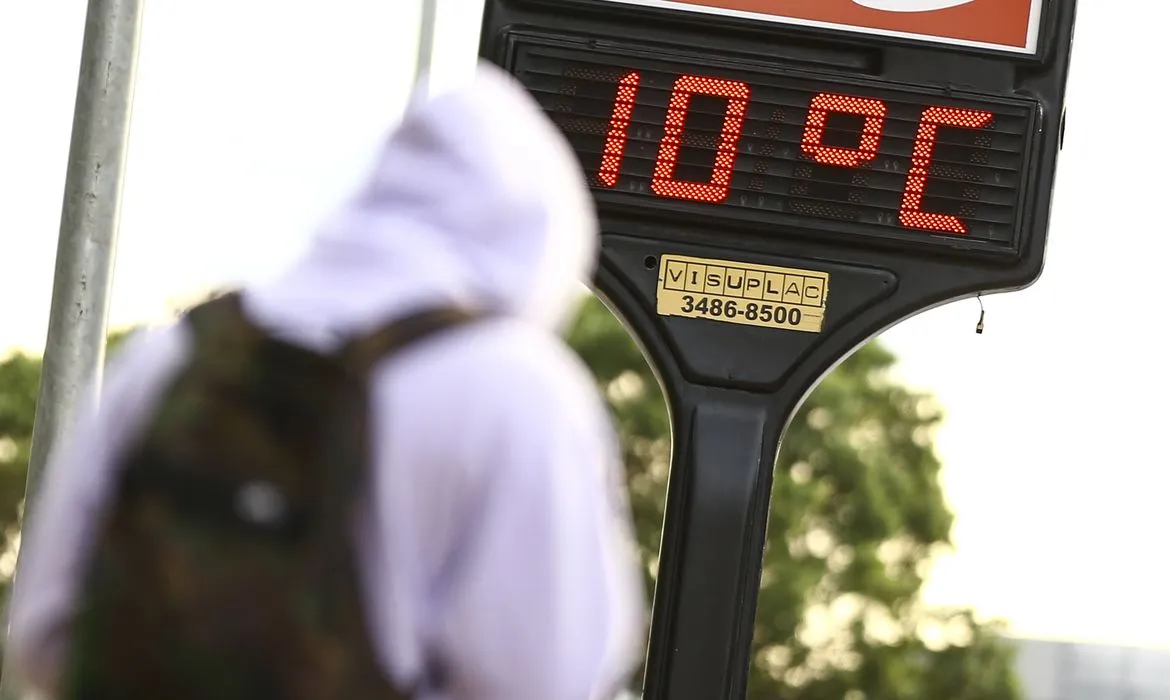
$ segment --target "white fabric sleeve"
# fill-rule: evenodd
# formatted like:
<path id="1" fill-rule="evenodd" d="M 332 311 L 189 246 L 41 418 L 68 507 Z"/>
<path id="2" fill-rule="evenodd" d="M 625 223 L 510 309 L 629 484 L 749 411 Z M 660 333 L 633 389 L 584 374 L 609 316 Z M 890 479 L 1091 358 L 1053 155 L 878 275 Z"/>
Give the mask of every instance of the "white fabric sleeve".
<path id="1" fill-rule="evenodd" d="M 476 443 L 469 457 L 480 461 L 480 493 L 468 494 L 471 511 L 449 575 L 438 589 L 439 647 L 447 678 L 446 695 L 457 700 L 608 700 L 619 693 L 640 656 L 644 625 L 644 604 L 629 515 L 614 435 L 592 383 L 579 382 L 573 389 L 509 376 L 509 400 L 492 400 L 493 415 L 461 436 Z"/>
<path id="2" fill-rule="evenodd" d="M 94 401 L 92 388 L 88 388 L 72 424 L 60 432 L 59 442 L 52 451 L 30 519 L 23 530 L 18 568 L 9 615 L 8 666 L 33 688 L 51 696 L 54 690 L 81 581 L 96 528 L 109 501 L 117 456 L 140 425 L 156 394 L 184 357 L 187 339 L 183 327 L 143 331 L 128 339 L 108 364 L 99 403 Z"/>

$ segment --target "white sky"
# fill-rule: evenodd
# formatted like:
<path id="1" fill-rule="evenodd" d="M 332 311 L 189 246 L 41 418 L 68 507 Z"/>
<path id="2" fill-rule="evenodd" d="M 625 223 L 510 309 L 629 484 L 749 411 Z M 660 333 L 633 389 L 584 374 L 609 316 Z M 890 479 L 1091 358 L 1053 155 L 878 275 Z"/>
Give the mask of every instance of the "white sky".
<path id="1" fill-rule="evenodd" d="M 936 392 L 949 412 L 939 439 L 949 501 L 957 512 L 956 553 L 941 562 L 927 589 L 930 602 L 974 605 L 986 615 L 1006 617 L 1018 634 L 1170 646 L 1169 568 L 1156 551 L 1170 526 L 1169 465 L 1161 434 L 1170 390 L 1170 367 L 1161 348 L 1157 299 L 1166 297 L 1161 257 L 1170 253 L 1170 230 L 1159 207 L 1165 201 L 1170 142 L 1161 132 L 1164 25 L 1170 14 L 1163 3 L 1141 3 L 1145 14 L 1131 19 L 1102 0 L 1081 0 L 1065 148 L 1062 158 L 1045 276 L 1026 292 L 987 298 L 986 332 L 976 337 L 977 304 L 970 300 L 924 314 L 885 334 L 909 381 Z M 168 301 L 276 268 L 304 243 L 314 221 L 343 190 L 404 104 L 412 75 L 418 9 L 407 0 L 165 0 L 146 4 L 111 324 L 130 324 L 165 313 Z M 85 8 L 85 0 L 42 0 L 0 4 L 0 82 L 6 94 L 0 132 L 0 347 L 41 347 L 44 339 Z M 480 0 L 442 0 L 436 64 L 440 84 L 468 71 L 476 50 Z"/>

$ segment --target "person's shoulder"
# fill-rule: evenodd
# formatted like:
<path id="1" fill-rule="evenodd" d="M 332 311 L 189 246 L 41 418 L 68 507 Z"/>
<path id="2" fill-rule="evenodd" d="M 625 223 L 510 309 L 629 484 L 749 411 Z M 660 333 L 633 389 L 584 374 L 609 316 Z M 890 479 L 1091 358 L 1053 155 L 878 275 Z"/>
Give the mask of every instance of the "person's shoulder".
<path id="1" fill-rule="evenodd" d="M 563 338 L 548 330 L 518 320 L 503 318 L 484 321 L 476 327 L 468 328 L 467 344 L 460 362 L 465 364 L 465 371 L 473 372 L 483 383 L 505 388 L 514 395 L 518 393 L 531 394 L 530 398 L 549 400 L 570 397 L 594 397 L 597 393 L 596 384 L 588 368 Z"/>
<path id="2" fill-rule="evenodd" d="M 605 419 L 604 406 L 597 386 L 587 366 L 563 339 L 551 331 L 510 317 L 495 317 L 474 322 L 413 349 L 394 372 L 396 378 L 387 382 L 388 389 L 400 381 L 410 385 L 412 394 L 425 388 L 428 405 L 451 406 L 454 412 L 450 419 L 484 425 L 514 423 L 517 416 L 533 425 L 546 425 L 571 420 L 582 426 L 596 426 Z M 398 384 L 401 390 L 406 391 L 406 384 Z"/>
<path id="3" fill-rule="evenodd" d="M 458 489 L 470 493 L 493 479 L 533 477 L 557 468 L 560 459 L 592 460 L 592 456 L 613 453 L 615 434 L 603 398 L 589 370 L 562 338 L 547 330 L 505 317 L 482 320 L 418 344 L 396 362 L 389 362 L 379 380 L 380 402 L 398 432 L 396 440 L 410 442 L 413 457 L 430 466 L 416 472 L 448 484 L 454 474 L 457 483 L 480 485 Z"/>
<path id="4" fill-rule="evenodd" d="M 130 331 L 108 356 L 101 395 L 103 405 L 110 400 L 144 400 L 157 390 L 157 386 L 173 373 L 190 352 L 190 340 L 188 328 L 177 320 L 166 323 L 141 327 Z"/>

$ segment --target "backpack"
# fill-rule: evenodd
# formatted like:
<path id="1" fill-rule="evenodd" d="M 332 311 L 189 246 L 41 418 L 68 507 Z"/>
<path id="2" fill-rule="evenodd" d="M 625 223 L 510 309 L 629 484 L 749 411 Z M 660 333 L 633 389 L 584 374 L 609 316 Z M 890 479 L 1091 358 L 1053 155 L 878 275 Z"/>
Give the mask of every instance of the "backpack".
<path id="1" fill-rule="evenodd" d="M 355 497 L 364 487 L 370 438 L 367 420 L 368 376 L 377 362 L 409 344 L 476 318 L 472 313 L 455 308 L 427 309 L 350 341 L 334 354 L 320 354 L 270 337 L 247 320 L 235 292 L 195 307 L 186 316 L 194 337 L 192 357 L 163 394 L 139 439 L 126 451 L 109 513 L 98 526 L 62 677 L 59 700 L 392 700 L 409 697 L 416 689 L 394 687 L 378 663 L 364 616 L 353 542 Z"/>

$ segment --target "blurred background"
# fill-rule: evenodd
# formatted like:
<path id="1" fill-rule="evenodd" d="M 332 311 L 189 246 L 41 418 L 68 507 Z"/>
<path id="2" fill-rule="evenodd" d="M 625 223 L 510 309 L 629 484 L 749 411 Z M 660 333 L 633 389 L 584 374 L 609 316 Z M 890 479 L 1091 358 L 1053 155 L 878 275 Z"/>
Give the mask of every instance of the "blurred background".
<path id="1" fill-rule="evenodd" d="M 1162 4 L 1081 0 L 1046 272 L 1025 292 L 985 298 L 986 331 L 973 333 L 980 309 L 973 299 L 927 312 L 885 333 L 829 376 L 794 421 L 779 459 L 750 696 L 794 700 L 1108 700 L 1170 698 L 1170 571 L 1158 553 L 1170 523 L 1170 463 L 1162 434 L 1170 377 L 1163 344 L 1163 256 L 1170 253 L 1170 226 L 1162 209 L 1170 144 L 1163 131 L 1160 44 L 1170 10 Z M 354 182 L 409 98 L 420 9 L 413 0 L 207 0 L 146 3 L 111 316 L 115 331 L 157 321 L 208 290 L 275 271 L 304 245 L 317 222 Z M 0 80 L 5 96 L 0 125 L 0 522 L 6 528 L 0 580 L 12 575 L 41 348 L 44 342 L 85 11 L 85 0 L 47 0 L 0 4 Z M 601 305 L 586 297 L 569 340 L 593 368 L 623 428 L 630 483 L 651 586 L 669 452 L 665 407 L 652 376 L 620 325 Z M 442 0 L 434 62 L 437 90 L 464 78 L 474 64 L 481 0 Z"/>

